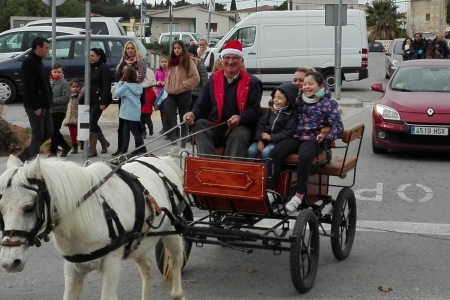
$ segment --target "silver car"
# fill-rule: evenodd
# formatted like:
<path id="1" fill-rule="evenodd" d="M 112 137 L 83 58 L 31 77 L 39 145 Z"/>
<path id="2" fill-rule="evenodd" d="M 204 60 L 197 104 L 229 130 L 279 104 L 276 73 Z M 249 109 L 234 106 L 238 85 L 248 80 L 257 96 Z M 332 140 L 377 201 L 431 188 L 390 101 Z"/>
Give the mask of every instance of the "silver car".
<path id="1" fill-rule="evenodd" d="M 403 55 L 402 45 L 405 39 L 401 38 L 402 39 L 396 39 L 392 41 L 387 50 L 385 53 L 385 78 L 388 80 L 397 69 L 399 65 L 403 60 L 402 53 Z"/>

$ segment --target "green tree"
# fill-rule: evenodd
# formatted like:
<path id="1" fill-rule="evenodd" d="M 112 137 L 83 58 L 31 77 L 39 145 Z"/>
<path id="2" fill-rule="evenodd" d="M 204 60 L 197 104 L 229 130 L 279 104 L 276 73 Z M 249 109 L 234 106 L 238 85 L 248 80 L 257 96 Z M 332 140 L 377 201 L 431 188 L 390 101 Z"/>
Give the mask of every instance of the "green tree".
<path id="1" fill-rule="evenodd" d="M 394 4 L 391 0 L 375 0 L 370 4 L 366 6 L 365 11 L 367 16 L 366 18 L 368 30 L 370 31 L 369 38 L 370 41 L 379 40 L 391 40 L 396 38 L 396 31 L 401 25 L 400 19 L 405 17 L 404 14 L 397 12 L 398 6 Z"/>
<path id="2" fill-rule="evenodd" d="M 170 0 L 166 0 L 164 5 L 164 9 L 169 9 L 170 5 L 171 5 L 171 1 Z"/>
<path id="3" fill-rule="evenodd" d="M 221 3 L 217 3 L 216 1 L 215 6 L 215 11 L 226 11 L 226 4 Z"/>
<path id="4" fill-rule="evenodd" d="M 233 0 L 231 1 L 230 10 L 231 11 L 236 11 L 237 9 L 236 2 L 237 1 Z"/>
<path id="5" fill-rule="evenodd" d="M 92 13 L 98 14 L 107 17 L 121 17 L 124 19 L 128 19 L 131 17 L 140 18 L 140 8 L 136 8 L 135 6 L 130 6 L 126 5 L 122 6 L 111 6 L 99 4 L 93 4 L 91 9 Z"/>
<path id="6" fill-rule="evenodd" d="M 287 0 L 283 2 L 278 6 L 274 5 L 273 8 L 273 10 L 279 11 L 288 10 L 288 4 Z"/>
<path id="7" fill-rule="evenodd" d="M 191 3 L 187 2 L 184 0 L 180 0 L 176 2 L 175 1 L 174 8 L 177 7 L 187 6 L 191 5 Z"/>
<path id="8" fill-rule="evenodd" d="M 0 0 L 0 32 L 10 28 L 10 16 L 46 17 L 51 18 L 51 7 L 46 5 L 40 0 Z M 66 0 L 63 4 L 57 7 L 57 17 L 80 17 L 84 16 L 84 6 L 76 1 L 78 0 Z"/>

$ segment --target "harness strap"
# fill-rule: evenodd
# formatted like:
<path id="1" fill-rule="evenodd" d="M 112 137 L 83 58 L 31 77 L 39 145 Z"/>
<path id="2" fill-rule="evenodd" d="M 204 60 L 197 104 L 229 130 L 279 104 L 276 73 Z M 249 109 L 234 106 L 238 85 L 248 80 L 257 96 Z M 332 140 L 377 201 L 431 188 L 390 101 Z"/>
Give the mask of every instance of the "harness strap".
<path id="1" fill-rule="evenodd" d="M 158 175 L 162 180 L 168 192 L 172 208 L 172 212 L 176 215 L 179 215 L 178 208 L 175 202 L 174 197 L 174 192 L 180 201 L 184 200 L 183 196 L 180 192 L 176 184 L 175 184 L 166 177 L 163 172 L 162 173 L 159 169 L 152 165 L 146 162 L 139 160 L 134 161 L 142 164 L 151 169 L 158 174 Z"/>
<path id="2" fill-rule="evenodd" d="M 116 225 L 119 233 L 119 235 L 121 235 L 125 233 L 125 231 L 119 219 L 117 214 L 109 205 L 106 201 L 103 201 L 102 206 L 104 214 L 107 224 L 109 233 L 109 237 L 113 240 L 117 238 L 117 236 L 113 226 L 113 220 Z"/>

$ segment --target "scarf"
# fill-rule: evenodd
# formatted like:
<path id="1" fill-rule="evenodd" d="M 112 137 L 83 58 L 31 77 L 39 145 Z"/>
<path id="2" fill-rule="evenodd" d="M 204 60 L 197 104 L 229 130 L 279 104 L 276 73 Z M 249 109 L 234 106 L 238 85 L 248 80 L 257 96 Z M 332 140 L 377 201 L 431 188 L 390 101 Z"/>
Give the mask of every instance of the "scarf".
<path id="1" fill-rule="evenodd" d="M 172 59 L 170 63 L 172 67 L 173 66 L 178 66 L 180 62 L 180 57 L 175 57 L 177 58 Z"/>
<path id="2" fill-rule="evenodd" d="M 307 97 L 304 92 L 302 95 L 302 99 L 305 103 L 309 104 L 313 104 L 317 102 L 323 97 L 325 93 L 325 89 L 323 88 L 322 88 L 317 92 L 316 92 L 314 96 L 311 98 Z"/>
<path id="3" fill-rule="evenodd" d="M 58 84 L 64 79 L 64 75 L 62 75 L 59 77 L 54 77 L 52 74 L 50 77 L 50 82 L 51 86 L 57 85 Z"/>
<path id="4" fill-rule="evenodd" d="M 275 108 L 274 114 L 278 114 L 278 113 L 283 111 L 287 109 L 289 106 L 289 104 L 285 106 L 281 107 L 276 107 L 275 103 L 273 106 L 274 110 Z"/>

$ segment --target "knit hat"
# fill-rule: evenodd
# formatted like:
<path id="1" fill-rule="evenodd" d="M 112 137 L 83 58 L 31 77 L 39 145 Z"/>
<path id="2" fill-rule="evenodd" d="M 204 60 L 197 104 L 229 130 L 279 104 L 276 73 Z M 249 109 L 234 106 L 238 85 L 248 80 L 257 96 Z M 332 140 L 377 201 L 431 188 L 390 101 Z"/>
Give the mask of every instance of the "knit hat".
<path id="1" fill-rule="evenodd" d="M 230 41 L 224 45 L 222 52 L 221 50 L 221 55 L 222 57 L 228 54 L 233 54 L 238 56 L 242 58 L 244 57 L 244 55 L 242 51 L 242 44 L 237 40 L 232 40 Z"/>
<path id="2" fill-rule="evenodd" d="M 190 45 L 187 49 L 188 53 L 193 54 L 196 58 L 198 55 L 197 50 L 197 46 L 195 45 Z"/>

